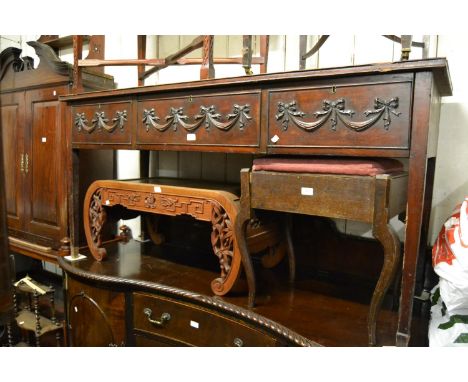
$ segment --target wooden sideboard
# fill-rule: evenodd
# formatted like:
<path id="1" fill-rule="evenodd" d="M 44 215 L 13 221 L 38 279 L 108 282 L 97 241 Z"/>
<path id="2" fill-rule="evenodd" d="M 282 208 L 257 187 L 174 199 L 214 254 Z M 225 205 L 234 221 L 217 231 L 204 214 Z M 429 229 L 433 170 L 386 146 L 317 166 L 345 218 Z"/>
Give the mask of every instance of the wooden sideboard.
<path id="1" fill-rule="evenodd" d="M 408 196 L 400 304 L 396 345 L 409 344 L 415 281 L 419 253 L 425 250 L 431 205 L 433 181 L 437 149 L 440 97 L 451 95 L 452 88 L 446 59 L 422 60 L 251 76 L 201 81 L 79 94 L 60 98 L 66 107 L 64 122 L 71 141 L 69 182 L 74 185 L 69 213 L 72 224 L 72 244 L 79 243 L 80 211 L 77 174 L 80 164 L 80 151 L 103 149 L 161 150 L 288 155 L 307 155 L 408 158 Z"/>
<path id="2" fill-rule="evenodd" d="M 39 64 L 35 68 L 32 57 L 21 57 L 21 49 L 9 47 L 0 53 L 0 80 L 1 132 L 3 139 L 2 151 L 6 182 L 6 201 L 9 236 L 9 244 L 12 251 L 51 262 L 56 262 L 57 250 L 60 246 L 60 240 L 68 235 L 67 194 L 69 189 L 66 176 L 67 162 L 68 137 L 64 126 L 61 122 L 62 112 L 58 97 L 70 93 L 72 82 L 72 66 L 61 60 L 49 46 L 33 41 L 28 43 L 40 58 Z M 86 90 L 112 89 L 115 85 L 111 76 L 86 72 L 83 81 Z"/>

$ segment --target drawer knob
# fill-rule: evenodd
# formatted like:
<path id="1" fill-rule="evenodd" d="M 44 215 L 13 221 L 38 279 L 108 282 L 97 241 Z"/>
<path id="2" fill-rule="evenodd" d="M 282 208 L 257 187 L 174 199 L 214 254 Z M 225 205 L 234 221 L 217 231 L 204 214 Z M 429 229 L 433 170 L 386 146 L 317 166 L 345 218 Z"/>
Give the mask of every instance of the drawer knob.
<path id="1" fill-rule="evenodd" d="M 240 347 L 244 347 L 242 346 L 244 345 L 242 340 L 239 338 L 235 338 L 233 342 L 234 346 Z"/>
<path id="2" fill-rule="evenodd" d="M 153 324 L 158 326 L 162 326 L 168 321 L 171 319 L 171 315 L 170 314 L 166 312 L 162 313 L 162 314 L 159 320 L 151 318 L 152 312 L 153 311 L 149 308 L 144 308 L 143 312 L 147 317 L 148 321 Z"/>

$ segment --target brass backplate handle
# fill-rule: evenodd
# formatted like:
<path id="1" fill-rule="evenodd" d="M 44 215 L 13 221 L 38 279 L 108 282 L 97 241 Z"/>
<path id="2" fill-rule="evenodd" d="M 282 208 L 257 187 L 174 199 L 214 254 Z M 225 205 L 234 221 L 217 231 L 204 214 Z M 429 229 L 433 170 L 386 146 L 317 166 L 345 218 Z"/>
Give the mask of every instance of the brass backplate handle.
<path id="1" fill-rule="evenodd" d="M 25 172 L 27 175 L 29 168 L 29 158 L 27 152 L 25 155 Z"/>
<path id="2" fill-rule="evenodd" d="M 24 173 L 24 154 L 21 154 L 20 161 L 20 172 L 23 173 Z"/>
<path id="3" fill-rule="evenodd" d="M 152 312 L 153 311 L 149 308 L 144 308 L 143 313 L 146 315 L 149 322 L 157 326 L 162 326 L 168 321 L 171 319 L 171 315 L 170 314 L 166 312 L 162 313 L 162 314 L 159 320 L 151 318 Z"/>

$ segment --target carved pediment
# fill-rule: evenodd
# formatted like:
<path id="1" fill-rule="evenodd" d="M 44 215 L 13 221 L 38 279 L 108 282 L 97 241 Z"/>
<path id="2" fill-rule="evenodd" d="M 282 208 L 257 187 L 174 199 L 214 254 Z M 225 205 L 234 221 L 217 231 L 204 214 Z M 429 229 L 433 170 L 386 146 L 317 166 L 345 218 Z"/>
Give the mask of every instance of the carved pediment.
<path id="1" fill-rule="evenodd" d="M 50 46 L 36 41 L 31 41 L 26 43 L 32 47 L 33 47 L 40 60 L 38 67 L 34 69 L 34 58 L 27 56 L 21 57 L 22 50 L 14 47 L 7 48 L 0 53 L 0 80 L 2 80 L 9 71 L 14 73 L 25 72 L 35 70 L 47 70 L 61 76 L 71 76 L 72 66 L 68 63 L 61 60 Z"/>
<path id="2" fill-rule="evenodd" d="M 16 72 L 22 71 L 24 67 L 24 63 L 20 56 L 22 50 L 14 47 L 10 47 L 0 52 L 0 80 L 3 78 L 6 72 L 9 68 Z"/>
<path id="3" fill-rule="evenodd" d="M 45 44 L 41 43 L 37 41 L 30 41 L 26 43 L 32 47 L 33 47 L 40 60 L 39 64 L 38 69 L 44 66 L 46 66 L 53 71 L 58 74 L 63 75 L 69 75 L 72 70 L 72 65 L 60 59 L 55 52 L 51 47 Z"/>

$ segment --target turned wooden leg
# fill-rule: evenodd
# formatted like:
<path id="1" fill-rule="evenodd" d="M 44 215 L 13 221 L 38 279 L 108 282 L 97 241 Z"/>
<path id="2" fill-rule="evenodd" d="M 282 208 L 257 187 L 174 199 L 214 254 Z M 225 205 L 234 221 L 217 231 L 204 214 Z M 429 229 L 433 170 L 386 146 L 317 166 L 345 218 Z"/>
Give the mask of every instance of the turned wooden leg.
<path id="1" fill-rule="evenodd" d="M 50 294 L 50 298 L 51 316 L 51 321 L 55 324 L 57 323 L 55 309 L 55 289 L 50 284 L 50 290 L 51 290 Z"/>
<path id="2" fill-rule="evenodd" d="M 35 334 L 36 346 L 39 347 L 40 345 L 41 325 L 40 325 L 39 304 L 39 295 L 38 293 L 35 289 L 34 292 L 33 298 L 34 304 L 34 311 L 36 323 L 35 328 Z"/>
<path id="3" fill-rule="evenodd" d="M 286 214 L 285 223 L 285 233 L 287 244 L 287 251 L 289 266 L 289 281 L 292 285 L 294 283 L 295 279 L 296 266 L 295 255 L 292 239 L 292 214 Z"/>
<path id="4" fill-rule="evenodd" d="M 56 341 L 57 347 L 60 347 L 61 345 L 61 335 L 59 329 L 56 333 Z M 58 323 L 57 325 L 59 325 Z"/>
<path id="5" fill-rule="evenodd" d="M 401 254 L 400 251 L 400 241 L 392 227 L 388 223 L 388 206 L 387 193 L 388 179 L 386 176 L 378 177 L 376 179 L 376 186 L 374 212 L 373 233 L 374 237 L 380 242 L 384 250 L 384 260 L 382 269 L 374 291 L 370 306 L 368 317 L 368 339 L 370 347 L 377 345 L 376 336 L 376 324 L 377 316 L 382 304 L 384 296 L 395 277 L 400 261 Z"/>
<path id="6" fill-rule="evenodd" d="M 13 341 L 12 328 L 11 323 L 7 323 L 7 330 L 8 346 L 11 347 L 13 346 Z"/>

